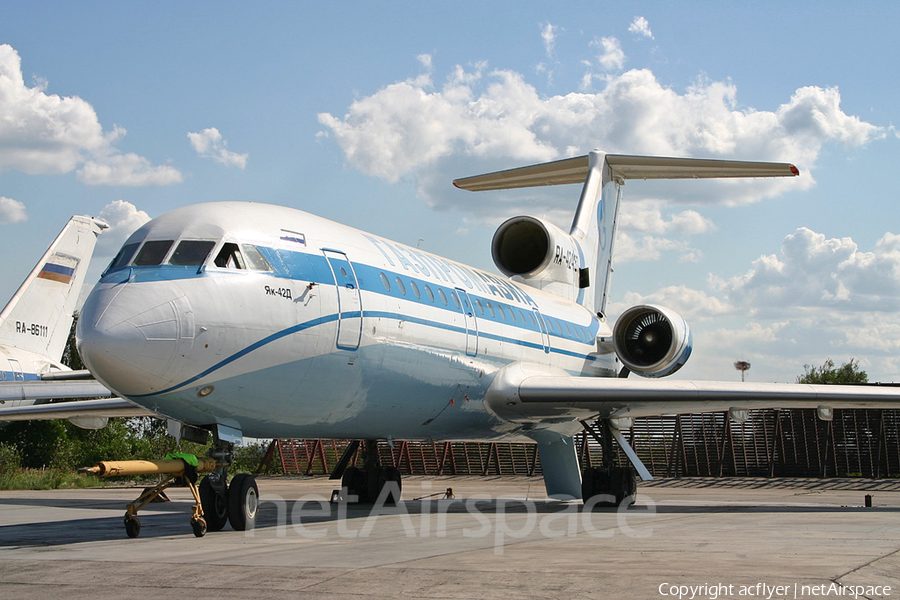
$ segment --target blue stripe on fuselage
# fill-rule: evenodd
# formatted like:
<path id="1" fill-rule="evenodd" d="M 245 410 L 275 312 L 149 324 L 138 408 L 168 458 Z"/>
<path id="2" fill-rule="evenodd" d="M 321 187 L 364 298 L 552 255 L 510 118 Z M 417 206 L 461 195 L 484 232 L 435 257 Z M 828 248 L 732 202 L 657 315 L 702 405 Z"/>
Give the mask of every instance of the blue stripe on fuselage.
<path id="1" fill-rule="evenodd" d="M 321 285 L 334 285 L 333 277 L 324 256 L 316 254 L 257 246 L 274 269 L 268 273 L 246 270 L 230 270 L 211 268 L 208 274 L 205 268 L 164 265 L 145 267 L 127 267 L 107 273 L 101 283 L 145 282 L 187 279 L 227 273 L 238 275 L 246 273 L 267 274 L 278 278 L 317 283 Z M 361 291 L 373 293 L 461 314 L 461 308 L 456 308 L 453 297 L 458 288 L 352 261 Z M 541 333 L 530 305 L 518 306 L 466 290 L 473 305 L 478 308 L 477 321 L 487 321 L 518 329 Z M 189 385 L 264 346 L 291 334 L 337 320 L 340 315 L 330 314 L 296 325 L 269 335 L 215 364 L 195 376 L 161 391 L 133 397 L 144 398 L 164 394 Z M 551 353 L 588 360 L 595 360 L 587 352 L 595 347 L 593 342 L 600 324 L 595 318 L 588 328 L 563 319 L 544 315 L 550 336 L 584 345 L 585 352 L 575 352 L 551 346 Z M 363 316 L 407 321 L 425 326 L 466 334 L 466 329 L 439 321 L 411 316 L 400 312 L 368 311 L 363 307 Z M 543 345 L 500 334 L 486 333 L 479 328 L 478 337 L 540 350 L 544 349 Z M 359 313 L 344 313 L 343 318 L 360 317 Z M 412 282 L 420 288 L 418 298 L 412 290 Z M 501 311 L 516 322 L 496 316 Z M 488 308 L 490 304 L 497 309 L 492 317 Z M 382 274 L 386 277 L 390 287 L 383 285 Z M 404 292 L 396 283 L 398 279 L 403 282 Z M 434 300 L 428 295 L 426 288 L 431 288 Z M 446 303 L 441 300 L 440 291 L 447 299 Z"/>
<path id="2" fill-rule="evenodd" d="M 529 303 L 514 304 L 498 300 L 497 295 L 512 300 L 512 292 L 505 294 L 497 290 L 496 295 L 488 296 L 471 289 L 466 289 L 461 282 L 459 288 L 365 264 L 351 261 L 355 271 L 361 291 L 390 297 L 459 314 L 462 310 L 456 307 L 452 297 L 456 289 L 465 289 L 478 313 L 477 320 L 497 323 L 504 326 L 541 333 L 531 309 L 539 307 L 518 287 L 516 293 L 528 299 Z M 323 285 L 334 285 L 333 277 L 324 255 L 257 246 L 274 270 L 268 274 L 280 278 L 313 282 Z M 150 267 L 126 267 L 107 274 L 103 279 L 103 283 L 160 281 L 192 278 L 204 273 L 206 268 L 161 265 Z M 594 318 L 588 327 L 542 313 L 548 327 L 547 333 L 552 337 L 593 347 L 600 321 Z M 415 283 L 420 292 L 419 298 L 413 293 L 411 282 Z M 426 286 L 432 290 L 434 297 L 433 302 L 425 290 Z M 382 272 L 390 285 L 390 290 L 382 282 Z M 237 274 L 258 271 L 227 270 Z M 211 267 L 210 272 L 222 273 L 227 271 Z M 448 302 L 441 301 L 439 290 L 443 292 Z M 397 279 L 404 283 L 404 292 L 396 283 Z M 492 316 L 488 303 L 497 309 Z M 505 315 L 512 315 L 513 321 L 508 320 Z M 502 309 L 504 318 L 498 316 Z"/>

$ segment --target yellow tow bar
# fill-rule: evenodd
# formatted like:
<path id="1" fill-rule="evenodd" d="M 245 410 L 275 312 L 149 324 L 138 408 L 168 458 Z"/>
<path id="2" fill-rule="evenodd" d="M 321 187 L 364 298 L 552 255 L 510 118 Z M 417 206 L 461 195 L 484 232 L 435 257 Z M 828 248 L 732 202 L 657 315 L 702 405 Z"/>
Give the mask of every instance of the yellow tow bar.
<path id="1" fill-rule="evenodd" d="M 195 468 L 182 458 L 172 458 L 150 461 L 141 460 L 125 461 L 101 461 L 90 467 L 79 469 L 80 473 L 92 474 L 101 477 L 148 475 L 160 474 L 169 476 L 156 485 L 145 489 L 140 496 L 127 506 L 124 522 L 127 535 L 132 538 L 139 537 L 141 525 L 136 513 L 162 495 L 165 489 L 173 485 L 177 478 L 182 478 L 191 491 L 195 502 L 192 508 L 191 526 L 196 537 L 201 537 L 205 535 L 207 528 L 200 497 L 196 483 L 196 477 L 186 476 L 186 472 L 193 470 L 197 473 L 212 472 L 217 466 L 215 459 L 208 457 L 196 457 L 198 464 Z"/>

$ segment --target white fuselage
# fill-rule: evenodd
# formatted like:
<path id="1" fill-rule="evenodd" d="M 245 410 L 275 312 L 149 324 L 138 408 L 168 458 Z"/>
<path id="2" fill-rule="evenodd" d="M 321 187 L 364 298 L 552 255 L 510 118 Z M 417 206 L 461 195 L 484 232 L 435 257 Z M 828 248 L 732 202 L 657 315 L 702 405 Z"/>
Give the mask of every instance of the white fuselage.
<path id="1" fill-rule="evenodd" d="M 221 424 L 255 437 L 482 439 L 528 434 L 527 428 L 496 417 L 481 402 L 497 370 L 513 362 L 542 364 L 584 376 L 615 376 L 615 356 L 607 350 L 598 353 L 597 339 L 611 336 L 607 323 L 583 307 L 552 294 L 283 206 L 245 203 L 213 203 L 182 208 L 155 219 L 133 234 L 86 301 L 79 322 L 79 348 L 93 375 L 117 393 L 161 414 L 195 425 Z"/>

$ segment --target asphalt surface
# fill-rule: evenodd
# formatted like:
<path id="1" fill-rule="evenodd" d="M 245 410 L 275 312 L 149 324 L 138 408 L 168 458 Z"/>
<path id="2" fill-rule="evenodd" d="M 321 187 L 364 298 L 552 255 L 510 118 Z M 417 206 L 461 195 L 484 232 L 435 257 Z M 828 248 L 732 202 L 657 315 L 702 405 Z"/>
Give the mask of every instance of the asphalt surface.
<path id="1" fill-rule="evenodd" d="M 580 502 L 566 503 L 546 499 L 541 478 L 512 477 L 409 477 L 404 480 L 402 500 L 395 508 L 328 504 L 335 482 L 320 478 L 259 478 L 262 505 L 258 527 L 253 532 L 219 531 L 197 539 L 190 528 L 190 492 L 184 488 L 169 490 L 170 503 L 152 504 L 140 512 L 141 536 L 127 539 L 123 525 L 124 508 L 141 490 L 129 487 L 44 491 L 0 491 L 0 598 L 251 598 L 710 598 L 900 598 L 900 480 L 855 480 L 669 479 L 640 484 L 637 504 L 625 510 L 596 507 L 586 511 Z M 443 499 L 447 487 L 453 488 L 455 499 Z M 865 507 L 865 495 L 871 495 L 872 507 Z"/>

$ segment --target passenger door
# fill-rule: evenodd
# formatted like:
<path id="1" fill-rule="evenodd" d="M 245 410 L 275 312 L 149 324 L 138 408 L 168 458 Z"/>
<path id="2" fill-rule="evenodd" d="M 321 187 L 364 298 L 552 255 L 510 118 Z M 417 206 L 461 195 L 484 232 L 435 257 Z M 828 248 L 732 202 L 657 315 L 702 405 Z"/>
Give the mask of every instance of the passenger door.
<path id="1" fill-rule="evenodd" d="M 353 267 L 345 253 L 333 250 L 323 250 L 335 280 L 337 295 L 338 312 L 336 345 L 338 349 L 349 350 L 357 350 L 360 343 L 362 328 L 362 319 L 361 298 L 357 278 Z"/>

